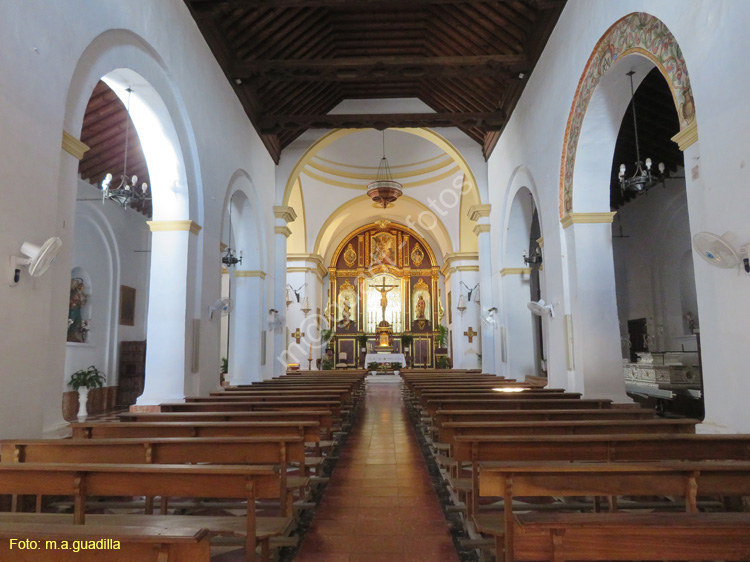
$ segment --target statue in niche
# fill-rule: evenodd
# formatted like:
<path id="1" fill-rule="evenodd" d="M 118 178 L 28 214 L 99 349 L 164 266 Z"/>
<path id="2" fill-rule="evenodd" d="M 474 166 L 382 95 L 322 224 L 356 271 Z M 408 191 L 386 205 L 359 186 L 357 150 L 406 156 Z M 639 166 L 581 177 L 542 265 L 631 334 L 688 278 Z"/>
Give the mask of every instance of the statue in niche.
<path id="1" fill-rule="evenodd" d="M 416 308 L 416 319 L 425 319 L 425 309 L 426 303 L 423 296 L 420 294 L 417 301 Z"/>
<path id="2" fill-rule="evenodd" d="M 354 287 L 349 281 L 345 281 L 340 287 L 337 301 L 339 314 L 337 326 L 347 331 L 356 316 L 356 306 L 357 298 Z"/>
<path id="3" fill-rule="evenodd" d="M 83 308 L 87 302 L 88 296 L 85 292 L 85 284 L 82 278 L 73 278 L 71 282 L 69 302 L 69 313 L 68 322 L 67 341 L 74 343 L 85 343 L 88 332 L 88 320 L 83 320 Z"/>

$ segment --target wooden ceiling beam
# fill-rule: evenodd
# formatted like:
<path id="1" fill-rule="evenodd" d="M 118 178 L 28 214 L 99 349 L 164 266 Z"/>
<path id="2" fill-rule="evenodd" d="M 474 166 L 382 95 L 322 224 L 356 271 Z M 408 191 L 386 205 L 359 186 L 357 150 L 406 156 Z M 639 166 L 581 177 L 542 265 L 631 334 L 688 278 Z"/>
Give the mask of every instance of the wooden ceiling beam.
<path id="1" fill-rule="evenodd" d="M 217 6 L 225 5 L 235 8 L 250 8 L 254 9 L 267 8 L 293 8 L 316 7 L 362 10 L 368 11 L 373 9 L 384 8 L 390 10 L 413 10 L 417 7 L 445 4 L 475 4 L 479 3 L 496 4 L 516 4 L 519 0 L 410 0 L 406 3 L 402 0 L 188 0 L 195 11 L 211 10 Z M 566 0 L 522 0 L 522 3 L 534 9 L 543 10 L 554 9 L 563 5 Z"/>
<path id="2" fill-rule="evenodd" d="M 333 115 L 322 114 L 318 115 L 305 114 L 293 115 L 268 115 L 260 118 L 260 127 L 263 132 L 273 133 L 285 129 L 327 129 L 350 128 L 374 128 L 380 130 L 391 127 L 467 127 L 496 128 L 505 122 L 506 118 L 503 112 L 488 113 L 436 113 L 414 114 L 373 114 L 351 115 L 347 114 Z"/>
<path id="3" fill-rule="evenodd" d="M 232 65 L 230 73 L 234 79 L 261 78 L 283 81 L 313 80 L 342 81 L 346 80 L 381 79 L 398 76 L 410 78 L 431 77 L 491 76 L 498 73 L 508 72 L 513 73 L 526 72 L 531 64 L 526 55 L 482 55 L 478 56 L 450 56 L 430 57 L 408 56 L 372 57 L 355 57 L 336 59 L 314 59 L 237 61 Z"/>

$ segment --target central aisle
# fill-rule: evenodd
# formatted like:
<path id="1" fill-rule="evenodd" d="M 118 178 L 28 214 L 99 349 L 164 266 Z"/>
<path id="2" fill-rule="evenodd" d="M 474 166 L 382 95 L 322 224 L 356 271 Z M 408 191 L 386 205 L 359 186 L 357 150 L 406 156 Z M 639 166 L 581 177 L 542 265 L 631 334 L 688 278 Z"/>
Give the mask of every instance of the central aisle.
<path id="1" fill-rule="evenodd" d="M 364 410 L 349 437 L 297 556 L 294 562 L 458 562 L 458 558 L 416 438 L 400 395 L 400 384 L 370 376 Z"/>

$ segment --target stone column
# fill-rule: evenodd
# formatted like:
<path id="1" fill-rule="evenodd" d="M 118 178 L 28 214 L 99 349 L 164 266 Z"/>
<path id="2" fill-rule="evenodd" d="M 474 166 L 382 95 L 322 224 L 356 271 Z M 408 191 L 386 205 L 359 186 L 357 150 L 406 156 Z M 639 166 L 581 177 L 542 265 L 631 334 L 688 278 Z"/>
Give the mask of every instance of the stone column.
<path id="1" fill-rule="evenodd" d="M 570 310 L 572 330 L 573 355 L 568 390 L 582 392 L 586 398 L 610 398 L 617 401 L 628 401 L 625 390 L 621 353 L 619 320 L 618 319 L 611 232 L 611 223 L 615 213 L 570 213 L 562 220 L 567 250 L 570 297 Z"/>
<path id="2" fill-rule="evenodd" d="M 261 334 L 267 311 L 261 310 L 263 300 L 262 295 L 265 276 L 265 272 L 257 270 L 238 270 L 234 273 L 235 278 L 233 299 L 235 303 L 234 311 L 230 316 L 229 371 L 227 379 L 233 385 L 250 384 L 261 380 L 261 356 L 260 343 L 262 339 Z"/>
<path id="3" fill-rule="evenodd" d="M 479 275 L 481 295 L 481 309 L 480 314 L 498 306 L 494 303 L 493 278 L 493 265 L 490 234 L 491 229 L 490 220 L 491 205 L 487 204 L 472 205 L 468 212 L 470 219 L 477 223 L 473 231 L 478 236 L 479 260 Z M 496 374 L 495 347 L 496 332 L 499 328 L 496 323 L 494 327 L 482 323 L 481 328 L 481 339 L 482 367 L 484 373 Z M 497 310 L 494 317 L 499 318 Z"/>
<path id="4" fill-rule="evenodd" d="M 323 279 L 327 272 L 323 264 L 323 258 L 316 254 L 288 254 L 287 259 L 286 281 L 294 289 L 299 289 L 300 299 L 299 304 L 290 288 L 291 301 L 286 310 L 287 324 L 291 333 L 295 333 L 298 328 L 300 334 L 304 334 L 297 344 L 297 338 L 290 335 L 289 346 L 289 353 L 290 361 L 299 363 L 301 369 L 307 369 L 309 364 L 315 370 L 316 360 L 321 357 L 320 340 L 320 330 L 326 328 L 323 324 L 323 309 L 325 305 L 323 291 Z M 306 306 L 310 308 L 306 314 L 302 309 Z M 307 361 L 312 356 L 312 362 Z"/>
<path id="5" fill-rule="evenodd" d="M 148 221 L 151 232 L 151 263 L 148 301 L 146 369 L 144 391 L 133 408 L 183 400 L 185 395 L 185 383 L 189 370 L 187 362 L 189 332 L 187 302 L 187 286 L 190 246 L 197 243 L 197 235 L 201 227 L 192 220 Z"/>
<path id="6" fill-rule="evenodd" d="M 297 216 L 293 208 L 288 206 L 274 206 L 275 224 L 274 230 L 275 234 L 274 289 L 273 308 L 279 316 L 284 316 L 286 308 L 285 299 L 286 294 L 287 240 L 292 233 L 287 224 L 294 221 Z M 269 339 L 273 340 L 272 350 L 267 359 L 273 362 L 273 377 L 282 376 L 286 371 L 286 366 L 289 361 L 286 349 L 286 326 L 282 325 L 269 333 Z M 274 315 L 266 311 L 266 318 L 270 321 Z"/>
<path id="7" fill-rule="evenodd" d="M 452 310 L 450 316 L 452 323 L 447 325 L 452 334 L 452 357 L 454 369 L 478 369 L 484 364 L 484 356 L 482 351 L 480 307 L 484 304 L 480 301 L 482 294 L 477 284 L 481 287 L 480 278 L 479 253 L 462 252 L 445 255 L 444 260 L 443 272 L 446 277 L 446 291 L 451 290 L 451 301 Z M 463 312 L 458 309 L 461 294 L 466 308 Z M 468 300 L 468 289 L 473 289 L 471 300 Z M 471 343 L 468 335 L 463 335 L 471 329 Z M 481 363 L 478 354 L 483 354 Z"/>

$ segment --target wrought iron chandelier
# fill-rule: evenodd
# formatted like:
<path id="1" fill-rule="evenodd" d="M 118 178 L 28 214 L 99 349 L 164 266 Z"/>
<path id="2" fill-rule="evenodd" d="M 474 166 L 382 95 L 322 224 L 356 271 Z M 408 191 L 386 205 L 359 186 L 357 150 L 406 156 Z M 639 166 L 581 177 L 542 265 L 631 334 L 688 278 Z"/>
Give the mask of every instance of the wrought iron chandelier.
<path id="1" fill-rule="evenodd" d="M 645 158 L 645 171 L 644 168 L 644 163 L 641 159 L 638 133 L 633 80 L 634 70 L 627 73 L 630 79 L 631 93 L 631 104 L 635 137 L 636 157 L 636 168 L 634 173 L 631 177 L 626 178 L 627 167 L 624 163 L 620 165 L 618 177 L 623 196 L 628 193 L 633 194 L 638 194 L 643 192 L 651 187 L 663 178 L 665 170 L 665 165 L 662 161 L 658 165 L 659 176 L 652 173 L 652 162 L 651 158 Z"/>
<path id="2" fill-rule="evenodd" d="M 225 254 L 223 255 L 221 260 L 223 265 L 227 267 L 235 266 L 242 263 L 243 256 L 241 250 L 238 258 L 232 250 L 231 246 L 232 240 L 232 205 L 230 199 L 229 210 L 229 245 L 226 247 Z"/>
<path id="3" fill-rule="evenodd" d="M 128 152 L 130 121 L 130 100 L 133 89 L 127 88 L 128 95 L 127 104 L 127 112 L 125 136 L 125 147 L 123 169 L 119 185 L 113 188 L 111 184 L 113 177 L 112 173 L 107 173 L 101 184 L 102 190 L 102 203 L 108 199 L 113 201 L 124 207 L 145 201 L 150 200 L 150 196 L 147 195 L 148 185 L 145 181 L 140 187 L 137 186 L 138 178 L 135 174 L 129 179 L 127 173 Z"/>
<path id="4" fill-rule="evenodd" d="M 383 155 L 380 161 L 375 181 L 370 182 L 367 187 L 367 194 L 376 204 L 381 205 L 385 209 L 389 203 L 395 202 L 402 194 L 403 185 L 393 179 L 390 168 L 385 153 L 385 131 L 383 131 Z"/>

